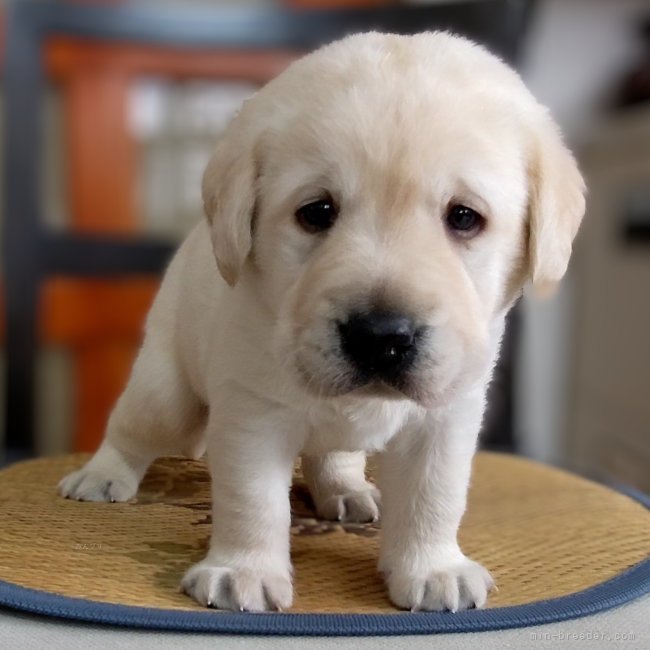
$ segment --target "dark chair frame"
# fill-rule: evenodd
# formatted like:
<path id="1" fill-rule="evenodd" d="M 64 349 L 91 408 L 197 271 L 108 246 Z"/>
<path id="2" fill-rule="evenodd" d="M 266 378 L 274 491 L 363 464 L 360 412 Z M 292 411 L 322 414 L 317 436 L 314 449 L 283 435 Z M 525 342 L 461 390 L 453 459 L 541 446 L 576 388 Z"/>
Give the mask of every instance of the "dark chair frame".
<path id="1" fill-rule="evenodd" d="M 50 35 L 155 45 L 177 48 L 311 49 L 351 32 L 373 29 L 408 34 L 429 29 L 448 29 L 482 42 L 511 63 L 516 63 L 532 4 L 526 0 L 490 0 L 428 6 L 344 10 L 248 9 L 201 9 L 67 4 L 63 2 L 16 0 L 7 8 L 7 41 L 5 65 L 4 224 L 4 272 L 6 299 L 6 446 L 16 458 L 34 453 L 35 366 L 38 294 L 42 279 L 51 274 L 104 277 L 134 273 L 161 273 L 174 248 L 169 243 L 145 239 L 125 240 L 46 231 L 42 222 L 40 155 L 42 145 L 40 112 L 46 82 L 43 69 L 43 43 Z"/>

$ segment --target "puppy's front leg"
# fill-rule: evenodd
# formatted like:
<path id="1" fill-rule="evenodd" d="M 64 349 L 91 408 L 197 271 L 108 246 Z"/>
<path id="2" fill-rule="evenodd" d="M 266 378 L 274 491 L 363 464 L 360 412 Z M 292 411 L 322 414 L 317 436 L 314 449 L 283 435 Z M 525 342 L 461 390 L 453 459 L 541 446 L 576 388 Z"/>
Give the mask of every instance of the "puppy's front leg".
<path id="1" fill-rule="evenodd" d="M 302 442 L 285 432 L 291 428 L 280 412 L 247 398 L 232 398 L 227 408 L 216 408 L 211 415 L 208 431 L 208 459 L 211 473 L 213 506 L 213 528 L 209 552 L 204 560 L 190 568 L 182 580 L 182 589 L 203 605 L 223 609 L 254 611 L 289 608 L 292 602 L 292 589 L 289 544 L 290 522 L 289 491 L 294 460 Z"/>
<path id="2" fill-rule="evenodd" d="M 438 422 L 429 414 L 415 430 L 405 430 L 395 438 L 380 460 L 380 485 L 383 497 L 383 523 L 380 568 L 385 575 L 391 600 L 400 607 L 416 610 L 458 610 L 483 606 L 494 583 L 487 570 L 464 555 L 457 542 L 457 532 L 466 504 L 466 496 L 482 407 L 479 403 L 473 407 L 478 412 L 471 417 L 472 404 L 459 418 L 451 417 Z"/>

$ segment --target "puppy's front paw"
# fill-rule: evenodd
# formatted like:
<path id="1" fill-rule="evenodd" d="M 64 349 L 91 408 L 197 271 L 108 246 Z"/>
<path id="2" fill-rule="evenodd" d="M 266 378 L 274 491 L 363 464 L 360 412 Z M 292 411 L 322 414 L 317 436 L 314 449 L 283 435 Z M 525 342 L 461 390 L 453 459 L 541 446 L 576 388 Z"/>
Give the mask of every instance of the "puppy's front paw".
<path id="1" fill-rule="evenodd" d="M 336 521 L 351 522 L 373 522 L 378 520 L 380 516 L 381 500 L 379 489 L 368 483 L 368 489 L 349 492 L 330 496 L 317 505 L 317 513 L 325 519 Z"/>
<path id="2" fill-rule="evenodd" d="M 455 612 L 466 609 L 482 607 L 485 603 L 489 592 L 495 585 L 490 573 L 481 565 L 462 555 L 461 558 L 429 570 L 419 575 L 414 575 L 404 571 L 391 571 L 387 576 L 387 583 L 390 597 L 394 604 L 404 609 L 434 611 L 447 611 Z"/>
<path id="3" fill-rule="evenodd" d="M 137 477 L 133 477 L 112 475 L 101 470 L 88 468 L 87 466 L 80 470 L 73 472 L 62 479 L 58 486 L 59 493 L 67 498 L 83 501 L 106 502 L 120 502 L 129 500 L 136 494 L 138 486 Z"/>
<path id="4" fill-rule="evenodd" d="M 290 574 L 271 570 L 257 570 L 253 568 L 234 568 L 217 566 L 205 560 L 190 568 L 182 579 L 181 589 L 204 606 L 237 611 L 256 611 L 281 610 L 289 608 L 292 604 L 293 592 Z"/>

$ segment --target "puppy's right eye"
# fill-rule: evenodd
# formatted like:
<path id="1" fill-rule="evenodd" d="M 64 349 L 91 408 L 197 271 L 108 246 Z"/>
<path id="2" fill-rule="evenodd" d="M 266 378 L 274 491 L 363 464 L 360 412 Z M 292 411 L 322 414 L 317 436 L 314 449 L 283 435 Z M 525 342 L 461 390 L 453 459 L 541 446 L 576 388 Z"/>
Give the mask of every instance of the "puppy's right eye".
<path id="1" fill-rule="evenodd" d="M 295 214 L 297 222 L 301 227 L 305 231 L 312 234 L 323 232 L 332 227 L 338 215 L 338 209 L 331 197 L 327 197 L 307 204 L 299 208 Z"/>

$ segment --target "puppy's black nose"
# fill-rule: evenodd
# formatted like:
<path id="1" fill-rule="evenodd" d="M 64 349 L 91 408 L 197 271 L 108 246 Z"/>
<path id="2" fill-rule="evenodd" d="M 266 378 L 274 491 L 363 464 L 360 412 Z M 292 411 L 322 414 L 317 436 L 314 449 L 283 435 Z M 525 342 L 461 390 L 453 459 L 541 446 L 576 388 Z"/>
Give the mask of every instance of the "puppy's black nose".
<path id="1" fill-rule="evenodd" d="M 384 311 L 372 311 L 364 313 L 352 313 L 346 323 L 339 323 L 339 330 L 342 348 L 345 354 L 360 371 L 390 379 L 402 372 L 409 366 L 415 356 L 415 347 L 416 329 L 413 320 L 403 315 Z"/>

